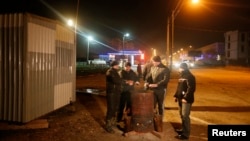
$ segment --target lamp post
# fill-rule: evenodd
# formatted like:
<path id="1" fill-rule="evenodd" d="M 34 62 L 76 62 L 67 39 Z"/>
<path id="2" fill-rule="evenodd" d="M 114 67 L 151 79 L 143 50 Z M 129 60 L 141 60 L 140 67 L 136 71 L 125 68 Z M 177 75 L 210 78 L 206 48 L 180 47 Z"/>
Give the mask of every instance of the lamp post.
<path id="1" fill-rule="evenodd" d="M 124 57 L 124 45 L 125 37 L 129 37 L 129 33 L 127 33 L 123 35 L 123 46 L 122 44 L 123 55 Z"/>
<path id="2" fill-rule="evenodd" d="M 89 45 L 90 41 L 94 40 L 93 39 L 93 37 L 92 36 L 88 36 L 87 41 L 88 39 L 87 52 L 87 64 L 89 64 Z"/>
<path id="3" fill-rule="evenodd" d="M 124 53 L 124 42 L 126 37 L 129 37 L 129 33 L 127 33 L 123 35 L 123 39 L 122 52 L 122 68 L 124 66 L 124 62 L 125 58 Z"/>
<path id="4" fill-rule="evenodd" d="M 167 19 L 167 44 L 166 42 L 167 48 L 167 57 L 168 55 L 170 65 L 169 66 L 170 70 L 172 70 L 173 63 L 173 59 L 174 43 L 174 22 L 176 17 L 179 13 L 184 4 L 184 2 L 187 0 L 179 0 L 176 6 L 171 12 L 170 18 L 169 16 Z M 195 4 L 199 2 L 199 0 L 192 0 L 192 3 Z"/>

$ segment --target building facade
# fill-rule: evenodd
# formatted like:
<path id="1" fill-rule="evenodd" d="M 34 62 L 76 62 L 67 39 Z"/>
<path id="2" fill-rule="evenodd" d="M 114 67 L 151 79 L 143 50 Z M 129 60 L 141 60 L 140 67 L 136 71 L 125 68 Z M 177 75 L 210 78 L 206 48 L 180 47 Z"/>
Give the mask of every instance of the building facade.
<path id="1" fill-rule="evenodd" d="M 234 31 L 229 31 L 224 34 L 225 40 L 225 50 L 226 54 L 225 55 L 226 63 L 229 65 L 234 65 L 249 66 L 250 50 L 250 32 L 248 31 L 242 31 L 236 30 Z"/>

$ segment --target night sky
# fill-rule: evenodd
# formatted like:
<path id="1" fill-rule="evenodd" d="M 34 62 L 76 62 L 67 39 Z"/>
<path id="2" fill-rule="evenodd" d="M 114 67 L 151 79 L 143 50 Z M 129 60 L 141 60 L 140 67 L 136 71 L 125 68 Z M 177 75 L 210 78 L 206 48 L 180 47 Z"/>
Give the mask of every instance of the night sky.
<path id="1" fill-rule="evenodd" d="M 140 44 L 140 49 L 146 48 L 148 49 L 155 48 L 164 55 L 166 52 L 166 36 L 167 18 L 170 12 L 175 6 L 178 0 L 79 0 L 78 23 L 78 27 L 83 33 L 93 35 L 96 39 L 103 43 L 107 42 L 113 38 L 122 38 L 124 33 L 128 32 L 131 34 L 131 38 L 135 43 Z M 182 48 L 191 45 L 196 48 L 216 42 L 224 42 L 224 34 L 226 31 L 239 29 L 250 30 L 250 0 L 200 0 L 200 4 L 195 7 L 188 4 L 184 5 L 175 20 L 175 48 Z M 42 16 L 62 21 L 69 18 L 75 18 L 77 9 L 77 0 L 9 0 L 4 3 L 6 4 L 1 3 L 0 8 L 1 13 L 18 11 L 24 11 L 33 13 Z M 83 40 L 82 44 L 85 44 Z"/>

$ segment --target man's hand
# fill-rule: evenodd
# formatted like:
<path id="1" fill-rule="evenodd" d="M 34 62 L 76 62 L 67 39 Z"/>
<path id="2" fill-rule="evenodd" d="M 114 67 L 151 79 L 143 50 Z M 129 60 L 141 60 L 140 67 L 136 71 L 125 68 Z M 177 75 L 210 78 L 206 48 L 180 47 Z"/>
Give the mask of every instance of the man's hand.
<path id="1" fill-rule="evenodd" d="M 149 87 L 152 88 L 158 87 L 158 84 L 149 84 Z"/>
<path id="2" fill-rule="evenodd" d="M 182 99 L 182 103 L 186 103 L 188 102 L 184 99 Z"/>
<path id="3" fill-rule="evenodd" d="M 126 84 L 130 85 L 130 86 L 134 84 L 134 81 L 130 80 L 128 80 L 127 79 Z"/>

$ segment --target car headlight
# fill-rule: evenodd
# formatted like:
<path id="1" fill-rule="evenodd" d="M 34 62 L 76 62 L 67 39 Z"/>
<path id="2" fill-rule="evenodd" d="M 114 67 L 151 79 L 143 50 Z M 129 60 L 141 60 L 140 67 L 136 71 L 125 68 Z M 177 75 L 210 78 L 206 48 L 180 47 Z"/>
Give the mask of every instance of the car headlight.
<path id="1" fill-rule="evenodd" d="M 180 63 L 174 63 L 175 68 L 176 67 L 179 67 L 180 65 Z"/>

